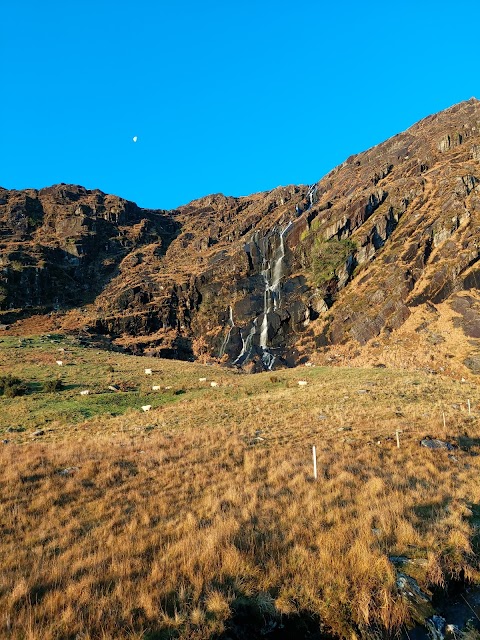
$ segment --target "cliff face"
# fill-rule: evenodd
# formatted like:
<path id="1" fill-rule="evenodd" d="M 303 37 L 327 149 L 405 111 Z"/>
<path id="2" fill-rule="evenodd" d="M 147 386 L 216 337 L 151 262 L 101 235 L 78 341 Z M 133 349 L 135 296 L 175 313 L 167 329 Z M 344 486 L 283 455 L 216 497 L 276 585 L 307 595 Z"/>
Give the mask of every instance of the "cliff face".
<path id="1" fill-rule="evenodd" d="M 144 211 L 131 203 L 116 197 L 70 185 L 58 185 L 40 190 L 10 191 L 0 188 L 1 307 L 7 309 L 68 307 L 94 300 L 114 273 L 120 261 L 134 249 L 147 243 L 155 243 L 161 253 L 178 231 L 174 219 L 160 211 Z"/>
<path id="2" fill-rule="evenodd" d="M 432 333 L 442 333 L 440 318 L 445 321 L 443 343 L 454 328 L 470 344 L 469 358 L 476 359 L 480 317 L 477 291 L 479 283 L 480 203 L 480 102 L 472 99 L 426 119 L 380 145 L 347 160 L 314 185 L 283 187 L 239 199 L 214 194 L 173 211 L 142 210 L 126 200 L 73 186 L 59 185 L 38 191 L 0 191 L 0 305 L 8 322 L 26 313 L 81 307 L 91 331 L 108 335 L 134 351 L 183 358 L 207 355 L 255 370 L 295 363 L 312 355 L 341 350 L 344 356 L 358 358 L 360 352 L 378 360 L 373 345 L 409 330 L 427 345 Z"/>

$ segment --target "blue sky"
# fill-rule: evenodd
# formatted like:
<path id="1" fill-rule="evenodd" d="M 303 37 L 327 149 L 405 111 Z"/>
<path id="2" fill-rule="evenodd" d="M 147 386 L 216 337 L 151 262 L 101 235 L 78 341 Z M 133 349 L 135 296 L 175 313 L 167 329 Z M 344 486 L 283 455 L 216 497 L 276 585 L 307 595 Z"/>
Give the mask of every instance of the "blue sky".
<path id="1" fill-rule="evenodd" d="M 364 150 L 401 131 L 423 117 L 480 94 L 478 76 L 480 5 L 477 0 L 404 2 L 296 0 L 186 0 L 182 2 L 161 0 L 3 0 L 0 4 L 1 35 L 0 42 L 0 185 L 9 189 L 38 188 L 60 182 L 80 184 L 130 199 L 145 207 L 171 208 L 210 193 L 243 195 L 292 183 L 313 183 L 352 154 Z"/>

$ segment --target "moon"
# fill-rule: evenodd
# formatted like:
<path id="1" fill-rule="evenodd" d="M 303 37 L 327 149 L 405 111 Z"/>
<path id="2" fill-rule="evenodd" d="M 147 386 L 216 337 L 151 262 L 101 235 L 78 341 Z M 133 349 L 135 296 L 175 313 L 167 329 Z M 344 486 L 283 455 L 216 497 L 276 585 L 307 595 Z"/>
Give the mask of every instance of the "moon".
<path id="1" fill-rule="evenodd" d="M 133 137 L 133 142 L 136 143 L 138 139 L 138 137 L 136 136 Z"/>

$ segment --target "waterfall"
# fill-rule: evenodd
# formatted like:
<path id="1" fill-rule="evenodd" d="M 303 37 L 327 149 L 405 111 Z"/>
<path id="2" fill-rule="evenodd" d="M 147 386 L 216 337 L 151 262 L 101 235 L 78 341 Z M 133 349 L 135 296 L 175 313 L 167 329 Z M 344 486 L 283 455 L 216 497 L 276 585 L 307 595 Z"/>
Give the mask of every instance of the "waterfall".
<path id="1" fill-rule="evenodd" d="M 274 308 L 275 310 L 278 306 L 281 298 L 281 292 L 280 283 L 283 276 L 283 264 L 285 253 L 284 237 L 286 233 L 291 227 L 293 223 L 290 221 L 280 234 L 280 244 L 276 254 L 276 258 L 272 273 L 272 282 L 270 286 L 270 291 L 272 292 Z"/>
<path id="2" fill-rule="evenodd" d="M 313 186 L 310 186 L 307 193 L 309 201 L 308 211 L 313 206 L 314 202 L 314 198 L 316 194 L 317 190 L 317 186 L 315 185 L 311 185 Z"/>
<path id="3" fill-rule="evenodd" d="M 231 305 L 229 307 L 229 328 L 221 346 L 218 357 L 221 358 L 224 354 L 230 338 L 231 332 L 235 325 L 234 326 L 233 313 L 233 309 Z"/>
<path id="4" fill-rule="evenodd" d="M 264 304 L 262 324 L 261 326 L 259 343 L 263 350 L 267 349 L 268 333 L 268 314 L 271 309 L 271 304 L 270 287 L 269 283 L 268 274 L 268 266 L 262 273 L 264 280 L 264 284 L 265 288 L 264 293 Z"/>
<path id="5" fill-rule="evenodd" d="M 261 273 L 264 285 L 264 292 L 263 313 L 256 317 L 248 334 L 245 338 L 240 333 L 242 340 L 242 350 L 234 362 L 241 365 L 250 358 L 253 347 L 253 339 L 256 333 L 260 334 L 258 345 L 261 350 L 261 360 L 266 369 L 271 370 L 277 358 L 270 351 L 268 345 L 269 315 L 279 307 L 281 299 L 281 283 L 284 273 L 285 243 L 285 235 L 293 224 L 291 220 L 279 234 L 278 229 L 273 230 L 272 234 L 263 239 L 262 250 L 257 246 L 262 256 L 262 269 Z M 271 237 L 280 239 L 276 244 L 271 263 L 267 259 L 269 244 Z M 227 344 L 233 323 L 232 318 L 230 330 L 222 346 L 222 356 Z M 261 325 L 258 320 L 262 317 Z"/>
<path id="6" fill-rule="evenodd" d="M 257 318 L 255 318 L 252 326 L 248 334 L 244 340 L 243 336 L 241 332 L 240 333 L 242 340 L 242 349 L 238 357 L 235 359 L 234 364 L 243 364 L 250 356 L 252 345 L 253 336 L 255 335 L 257 327 Z"/>
<path id="7" fill-rule="evenodd" d="M 283 276 L 283 265 L 285 254 L 284 236 L 291 227 L 293 223 L 290 221 L 284 229 L 279 234 L 279 244 L 276 249 L 274 257 L 273 268 L 268 264 L 262 273 L 265 282 L 264 307 L 259 344 L 263 351 L 262 356 L 262 362 L 267 369 L 271 370 L 276 359 L 274 355 L 268 350 L 268 316 L 271 312 L 273 302 L 273 311 L 277 309 L 280 303 L 281 297 L 281 280 Z"/>

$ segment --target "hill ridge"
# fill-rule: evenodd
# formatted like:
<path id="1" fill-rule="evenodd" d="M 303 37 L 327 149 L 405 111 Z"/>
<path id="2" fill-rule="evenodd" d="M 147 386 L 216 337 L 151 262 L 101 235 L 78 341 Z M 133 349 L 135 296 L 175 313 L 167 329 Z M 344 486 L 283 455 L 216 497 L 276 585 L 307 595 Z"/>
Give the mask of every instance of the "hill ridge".
<path id="1" fill-rule="evenodd" d="M 455 321 L 465 335 L 448 365 L 463 373 L 465 360 L 477 359 L 478 346 L 471 334 L 477 317 L 479 219 L 480 101 L 472 98 L 423 119 L 380 144 L 350 157 L 313 185 L 290 185 L 239 197 L 211 193 L 172 210 L 144 209 L 125 199 L 75 185 L 61 184 L 37 190 L 0 190 L 0 243 L 1 251 L 0 302 L 4 324 L 35 313 L 57 312 L 57 321 L 105 335 L 133 352 L 191 359 L 212 357 L 253 370 L 296 364 L 312 357 L 322 361 L 337 353 L 350 360 L 384 358 L 392 334 L 399 335 L 432 303 L 446 323 L 439 354 L 448 353 L 449 333 Z M 429 329 L 412 328 L 422 364 L 428 357 Z M 451 316 L 452 309 L 462 309 L 460 318 Z M 374 341 L 382 343 L 380 351 L 372 346 Z"/>

